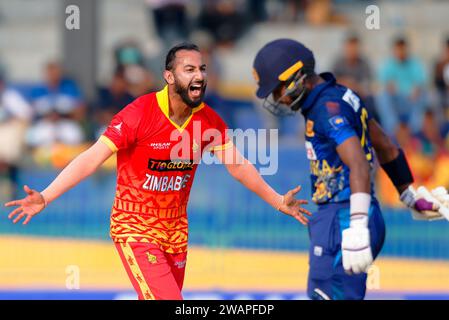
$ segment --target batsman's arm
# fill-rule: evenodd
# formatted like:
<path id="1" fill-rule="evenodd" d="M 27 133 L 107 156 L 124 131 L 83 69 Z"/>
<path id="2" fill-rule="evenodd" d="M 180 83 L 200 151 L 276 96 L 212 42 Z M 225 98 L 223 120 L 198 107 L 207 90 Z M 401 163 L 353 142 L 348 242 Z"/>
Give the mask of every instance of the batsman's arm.
<path id="1" fill-rule="evenodd" d="M 405 156 L 402 150 L 396 146 L 393 142 L 374 119 L 370 119 L 368 123 L 369 132 L 372 144 L 376 152 L 377 157 L 381 166 L 392 182 L 400 195 L 414 182 L 412 173 Z"/>
<path id="2" fill-rule="evenodd" d="M 303 214 L 310 215 L 312 214 L 300 206 L 303 204 L 307 204 L 307 200 L 298 200 L 293 197 L 300 191 L 301 187 L 299 186 L 291 190 L 284 195 L 281 195 L 268 185 L 258 172 L 256 168 L 243 156 L 233 144 L 228 148 L 213 152 L 217 157 L 226 167 L 231 176 L 241 183 L 247 188 L 255 193 L 266 202 L 276 209 L 284 213 L 293 217 L 303 224 L 307 224 L 308 221 Z"/>
<path id="3" fill-rule="evenodd" d="M 372 118 L 368 123 L 371 141 L 381 166 L 395 187 L 400 195 L 400 199 L 407 207 L 411 209 L 413 218 L 417 220 L 437 220 L 445 218 L 449 221 L 449 209 L 446 204 L 449 198 L 447 190 L 443 187 L 439 187 L 429 192 L 423 185 L 416 189 L 411 185 L 414 181 L 413 175 L 403 151 L 393 143 L 393 142 L 384 132 L 378 123 Z"/>
<path id="4" fill-rule="evenodd" d="M 370 169 L 369 164 L 364 153 L 360 143 L 360 139 L 356 136 L 352 136 L 344 141 L 344 142 L 337 146 L 336 150 L 339 155 L 340 159 L 347 165 L 350 170 L 350 186 L 352 194 L 357 193 L 365 193 L 370 194 Z"/>

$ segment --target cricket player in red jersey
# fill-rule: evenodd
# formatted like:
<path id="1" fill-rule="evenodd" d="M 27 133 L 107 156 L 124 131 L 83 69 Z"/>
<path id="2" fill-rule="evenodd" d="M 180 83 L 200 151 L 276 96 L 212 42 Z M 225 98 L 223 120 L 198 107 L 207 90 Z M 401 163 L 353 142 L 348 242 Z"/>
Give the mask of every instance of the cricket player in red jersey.
<path id="1" fill-rule="evenodd" d="M 311 214 L 300 206 L 307 201 L 294 199 L 300 187 L 291 190 L 283 196 L 274 191 L 263 179 L 252 164 L 243 157 L 226 134 L 226 125 L 212 109 L 202 102 L 207 84 L 205 65 L 198 47 L 193 44 L 183 43 L 171 49 L 167 54 L 164 78 L 167 84 L 161 91 L 148 94 L 138 98 L 115 115 L 105 132 L 95 144 L 72 161 L 45 190 L 39 192 L 24 186 L 27 197 L 9 202 L 5 206 L 20 206 L 8 215 L 16 223 L 25 217 L 24 224 L 62 194 L 91 174 L 113 153 L 117 152 L 117 188 L 111 215 L 110 234 L 129 277 L 140 299 L 182 299 L 182 289 L 186 264 L 188 231 L 187 214 L 186 210 L 190 191 L 198 163 L 203 151 L 211 152 L 224 164 L 231 175 L 279 211 L 292 216 L 303 224 L 308 223 L 304 214 Z"/>

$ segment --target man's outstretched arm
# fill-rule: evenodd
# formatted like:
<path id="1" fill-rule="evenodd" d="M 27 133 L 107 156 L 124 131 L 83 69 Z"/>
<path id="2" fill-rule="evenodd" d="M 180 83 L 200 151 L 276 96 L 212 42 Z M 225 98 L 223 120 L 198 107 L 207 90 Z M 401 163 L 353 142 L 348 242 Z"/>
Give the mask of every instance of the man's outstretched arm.
<path id="1" fill-rule="evenodd" d="M 288 215 L 290 215 L 303 224 L 306 225 L 308 221 L 304 214 L 309 216 L 312 214 L 300 206 L 303 204 L 307 204 L 307 200 L 298 200 L 293 197 L 301 190 L 301 187 L 299 186 L 291 190 L 284 195 L 281 195 L 271 188 L 260 175 L 257 170 L 238 150 L 233 144 L 230 147 L 219 151 L 214 151 L 214 153 L 217 157 L 226 167 L 231 176 L 237 180 L 250 190 L 255 193 L 266 202 L 276 209 Z"/>
<path id="2" fill-rule="evenodd" d="M 19 206 L 15 210 L 10 213 L 7 218 L 11 219 L 17 215 L 13 221 L 15 223 L 19 222 L 23 217 L 27 216 L 23 224 L 27 224 L 33 216 L 37 214 L 45 208 L 50 203 L 74 186 L 90 175 L 95 172 L 98 167 L 113 154 L 110 148 L 101 141 L 97 142 L 70 162 L 47 188 L 40 193 L 31 189 L 25 185 L 24 189 L 27 194 L 26 198 L 11 201 L 5 204 L 6 207 Z"/>

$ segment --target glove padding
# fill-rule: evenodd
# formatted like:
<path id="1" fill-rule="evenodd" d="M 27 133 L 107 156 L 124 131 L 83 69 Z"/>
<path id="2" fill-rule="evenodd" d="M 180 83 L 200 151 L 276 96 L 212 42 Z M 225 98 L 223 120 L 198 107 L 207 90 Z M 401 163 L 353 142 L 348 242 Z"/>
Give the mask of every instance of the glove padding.
<path id="1" fill-rule="evenodd" d="M 358 227 L 353 227 L 343 230 L 342 235 L 342 259 L 343 267 L 348 274 L 356 274 L 367 271 L 373 261 L 373 259 L 370 244 L 370 235 L 368 227 Z"/>
<path id="2" fill-rule="evenodd" d="M 404 204 L 412 210 L 412 217 L 416 220 L 424 220 L 431 221 L 440 220 L 445 218 L 449 221 L 449 196 L 446 189 L 443 187 L 434 188 L 430 193 L 424 186 L 421 186 L 416 190 L 410 185 L 401 195 L 400 199 Z"/>

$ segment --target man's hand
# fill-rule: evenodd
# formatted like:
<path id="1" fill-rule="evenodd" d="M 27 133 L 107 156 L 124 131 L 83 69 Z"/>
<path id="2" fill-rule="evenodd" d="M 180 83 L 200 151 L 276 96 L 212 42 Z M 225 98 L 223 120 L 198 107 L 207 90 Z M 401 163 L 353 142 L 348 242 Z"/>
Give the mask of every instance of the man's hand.
<path id="1" fill-rule="evenodd" d="M 412 217 L 416 220 L 425 220 L 430 221 L 445 219 L 449 220 L 449 196 L 446 189 L 443 187 L 434 188 L 430 193 L 425 187 L 421 186 L 416 190 L 410 185 L 406 190 L 404 190 L 400 197 L 401 201 L 409 208 L 412 210 Z"/>
<path id="2" fill-rule="evenodd" d="M 26 216 L 26 218 L 22 225 L 26 225 L 31 219 L 34 216 L 44 209 L 46 207 L 46 203 L 44 198 L 38 191 L 30 189 L 29 187 L 25 185 L 23 190 L 28 194 L 25 198 L 18 200 L 14 200 L 9 202 L 4 205 L 7 207 L 20 206 L 17 208 L 8 215 L 8 218 L 11 219 L 18 214 L 18 215 L 13 221 L 13 223 L 16 223 Z"/>
<path id="3" fill-rule="evenodd" d="M 307 225 L 308 219 L 304 215 L 312 216 L 312 214 L 307 210 L 301 207 L 302 204 L 306 204 L 309 202 L 306 200 L 298 200 L 293 197 L 301 190 L 301 186 L 299 186 L 287 192 L 283 197 L 282 203 L 278 209 L 280 211 L 295 218 L 297 220 L 304 225 Z"/>
<path id="4" fill-rule="evenodd" d="M 368 227 L 367 229 L 368 219 L 367 214 L 362 214 L 355 220 L 351 220 L 351 226 L 342 232 L 342 262 L 345 272 L 349 274 L 357 274 L 363 272 L 367 272 L 367 270 L 370 266 L 373 260 L 370 244 L 370 235 Z"/>

